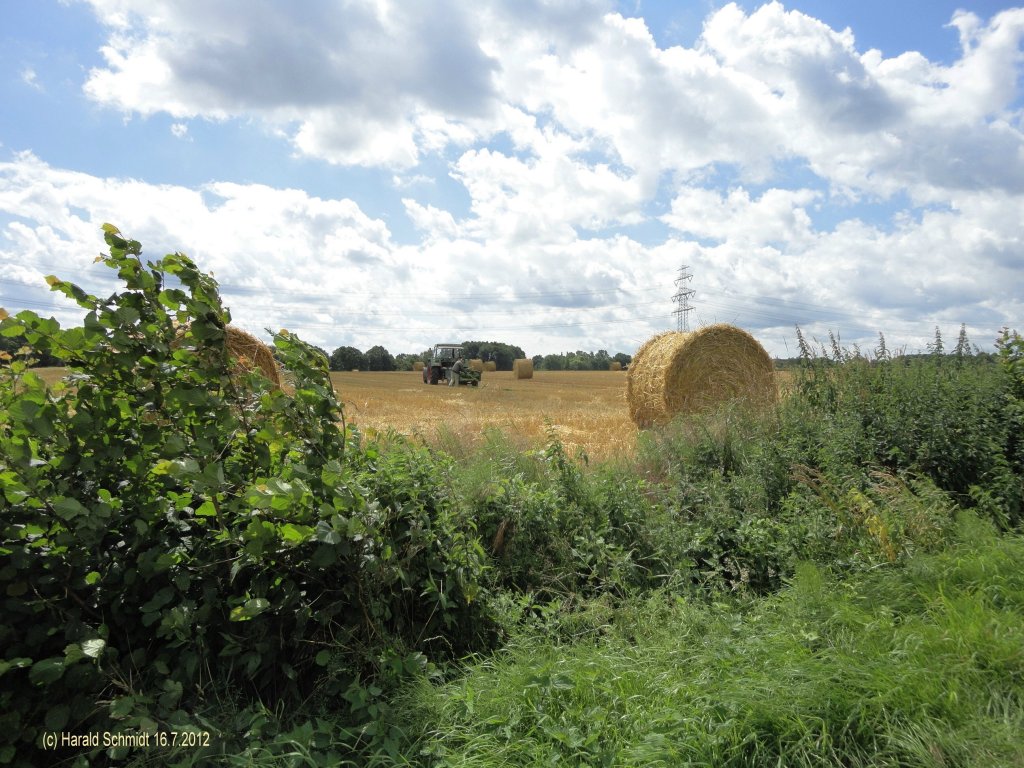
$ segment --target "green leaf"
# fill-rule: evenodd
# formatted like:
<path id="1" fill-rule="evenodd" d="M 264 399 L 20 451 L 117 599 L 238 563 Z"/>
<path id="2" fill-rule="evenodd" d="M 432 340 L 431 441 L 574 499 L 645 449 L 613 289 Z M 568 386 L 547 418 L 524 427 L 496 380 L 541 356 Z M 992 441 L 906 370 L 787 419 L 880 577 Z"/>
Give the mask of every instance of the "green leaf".
<path id="1" fill-rule="evenodd" d="M 28 592 L 28 583 L 22 580 L 10 583 L 5 590 L 8 597 L 20 597 Z"/>
<path id="2" fill-rule="evenodd" d="M 151 613 L 159 610 L 173 600 L 176 591 L 173 587 L 167 586 L 158 591 L 148 602 L 141 606 L 140 610 L 144 613 Z"/>
<path id="3" fill-rule="evenodd" d="M 290 543 L 297 544 L 307 541 L 312 535 L 314 530 L 311 526 L 298 525 L 287 523 L 279 528 L 282 539 Z"/>
<path id="4" fill-rule="evenodd" d="M 61 678 L 64 672 L 65 667 L 65 663 L 63 659 L 57 657 L 53 657 L 36 662 L 29 671 L 29 678 L 32 683 L 39 686 L 50 684 Z"/>
<path id="5" fill-rule="evenodd" d="M 254 598 L 247 601 L 243 604 L 232 609 L 230 616 L 230 621 L 247 621 L 269 609 L 271 603 L 265 598 Z"/>
<path id="6" fill-rule="evenodd" d="M 195 515 L 202 517 L 212 517 L 216 516 L 216 507 L 210 499 L 201 504 L 198 508 L 195 509 Z"/>
<path id="7" fill-rule="evenodd" d="M 310 560 L 311 565 L 316 568 L 328 568 L 337 562 L 338 554 L 334 547 L 326 545 L 320 545 L 314 552 Z"/>
<path id="8" fill-rule="evenodd" d="M 82 643 L 82 651 L 87 657 L 94 658 L 99 658 L 99 657 L 106 645 L 106 641 L 100 638 L 94 638 L 86 641 Z"/>
<path id="9" fill-rule="evenodd" d="M 114 699 L 110 706 L 110 716 L 116 719 L 122 719 L 128 716 L 133 710 L 135 703 L 135 698 L 131 696 L 122 696 Z"/>
<path id="10" fill-rule="evenodd" d="M 101 578 L 101 574 L 97 571 L 92 571 L 86 575 L 84 580 L 86 584 L 92 586 L 99 582 Z"/>
<path id="11" fill-rule="evenodd" d="M 315 537 L 317 540 L 327 544 L 338 544 L 342 539 L 341 535 L 336 531 L 325 521 L 321 521 L 317 523 Z"/>
<path id="12" fill-rule="evenodd" d="M 58 704 L 48 709 L 44 719 L 47 730 L 52 731 L 62 731 L 69 720 L 70 709 L 67 704 Z"/>
<path id="13" fill-rule="evenodd" d="M 161 291 L 158 296 L 159 302 L 167 307 L 175 310 L 187 302 L 187 296 L 183 291 L 176 289 L 167 289 Z"/>
<path id="14" fill-rule="evenodd" d="M 32 659 L 23 657 L 18 657 L 7 660 L 0 660 L 0 676 L 1 676 L 11 669 L 18 669 L 27 667 L 32 664 Z"/>
<path id="15" fill-rule="evenodd" d="M 90 510 L 73 498 L 63 498 L 51 503 L 56 514 L 63 519 L 69 521 L 79 516 L 88 514 Z"/>

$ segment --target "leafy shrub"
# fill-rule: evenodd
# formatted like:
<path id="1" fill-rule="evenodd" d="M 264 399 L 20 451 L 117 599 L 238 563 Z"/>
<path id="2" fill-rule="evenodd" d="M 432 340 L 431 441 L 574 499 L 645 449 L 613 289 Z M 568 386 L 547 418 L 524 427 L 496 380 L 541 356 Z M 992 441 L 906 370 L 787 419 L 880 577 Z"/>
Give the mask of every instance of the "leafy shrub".
<path id="1" fill-rule="evenodd" d="M 986 509 L 1004 529 L 1021 523 L 1024 506 L 1024 472 L 1014 447 L 1019 432 L 1019 397 L 1013 396 L 1012 353 L 1004 353 L 1002 365 L 993 365 L 988 358 L 930 355 L 925 357 L 884 359 L 872 362 L 852 356 L 841 362 L 817 359 L 802 369 L 797 396 L 783 410 L 786 432 L 792 436 L 800 462 L 835 475 L 859 475 L 864 483 L 872 468 L 925 475 L 963 504 L 972 505 L 989 498 Z"/>
<path id="2" fill-rule="evenodd" d="M 442 470 L 424 450 L 401 445 L 387 452 L 344 427 L 324 355 L 285 330 L 273 335 L 277 355 L 291 377 L 290 392 L 274 388 L 258 373 L 238 373 L 223 344 L 230 313 L 222 306 L 215 282 L 180 253 L 143 265 L 140 245 L 105 224 L 109 255 L 100 258 L 122 278 L 126 289 L 102 300 L 52 276 L 47 282 L 88 310 L 82 327 L 65 329 L 28 311 L 0 321 L 0 336 L 23 336 L 36 351 L 66 359 L 73 373 L 51 392 L 20 358 L 6 368 L 0 395 L 0 676 L 0 761 L 27 764 L 44 731 L 95 732 L 105 730 L 198 727 L 200 714 L 224 688 L 277 708 L 312 699 L 343 713 L 361 739 L 379 715 L 386 680 L 424 667 L 425 653 L 437 658 L 465 653 L 485 636 L 478 599 L 484 559 L 473 525 L 443 493 Z M 220 749 L 234 737 L 219 733 Z"/>

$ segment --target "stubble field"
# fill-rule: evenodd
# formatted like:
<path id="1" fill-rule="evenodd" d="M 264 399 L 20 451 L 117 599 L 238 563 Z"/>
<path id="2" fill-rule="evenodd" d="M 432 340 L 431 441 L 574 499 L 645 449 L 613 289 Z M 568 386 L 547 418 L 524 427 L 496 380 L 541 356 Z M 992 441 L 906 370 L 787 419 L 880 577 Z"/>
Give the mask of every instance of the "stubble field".
<path id="1" fill-rule="evenodd" d="M 637 431 L 629 417 L 624 398 L 626 373 L 606 371 L 570 372 L 536 371 L 532 379 L 516 380 L 511 372 L 486 372 L 479 387 L 462 386 L 455 388 L 425 385 L 419 372 L 331 372 L 332 381 L 345 407 L 346 418 L 364 430 L 391 431 L 433 442 L 446 431 L 471 444 L 482 439 L 487 428 L 498 428 L 511 440 L 525 448 L 543 445 L 549 429 L 554 431 L 570 454 L 581 448 L 591 459 L 602 460 L 634 450 Z"/>
<path id="2" fill-rule="evenodd" d="M 346 420 L 364 431 L 393 432 L 432 443 L 450 435 L 469 448 L 483 439 L 487 429 L 500 429 L 509 441 L 524 449 L 543 447 L 551 429 L 571 455 L 581 449 L 595 462 L 632 454 L 635 448 L 638 431 L 630 419 L 625 400 L 626 372 L 601 371 L 536 371 L 532 379 L 516 380 L 511 372 L 487 372 L 478 387 L 462 386 L 455 388 L 423 384 L 420 372 L 331 372 L 330 377 L 344 407 Z M 65 368 L 41 368 L 35 370 L 51 385 L 67 373 Z M 786 373 L 777 372 L 780 388 L 785 391 L 788 378 Z"/>

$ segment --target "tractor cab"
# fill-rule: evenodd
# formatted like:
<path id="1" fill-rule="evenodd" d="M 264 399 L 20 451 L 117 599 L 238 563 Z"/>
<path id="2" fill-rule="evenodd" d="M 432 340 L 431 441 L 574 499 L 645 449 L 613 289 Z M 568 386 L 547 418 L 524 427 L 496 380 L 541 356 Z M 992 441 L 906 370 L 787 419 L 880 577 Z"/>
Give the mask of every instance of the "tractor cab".
<path id="1" fill-rule="evenodd" d="M 433 349 L 430 360 L 423 368 L 423 383 L 435 384 L 446 379 L 446 372 L 455 362 L 458 358 L 463 356 L 463 349 L 461 345 L 455 344 L 437 344 Z"/>

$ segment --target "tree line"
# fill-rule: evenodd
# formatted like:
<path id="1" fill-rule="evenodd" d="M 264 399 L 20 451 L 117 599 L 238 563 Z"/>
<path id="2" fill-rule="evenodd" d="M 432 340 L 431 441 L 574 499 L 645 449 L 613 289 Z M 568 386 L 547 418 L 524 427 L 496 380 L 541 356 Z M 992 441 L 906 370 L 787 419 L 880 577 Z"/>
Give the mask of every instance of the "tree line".
<path id="1" fill-rule="evenodd" d="M 384 347 L 377 345 L 363 352 L 352 346 L 340 346 L 329 355 L 330 369 L 335 371 L 358 370 L 381 371 L 410 371 L 416 362 L 428 363 L 432 350 L 428 349 L 417 354 L 409 353 L 392 354 Z M 581 351 L 532 356 L 532 361 L 535 369 L 557 371 L 608 370 L 612 362 L 619 362 L 624 368 L 631 362 L 631 356 L 622 352 L 612 355 L 603 349 L 596 352 Z M 527 355 L 521 347 L 507 343 L 491 341 L 462 341 L 461 345 L 467 358 L 494 362 L 497 371 L 512 371 L 515 359 L 526 359 Z"/>

